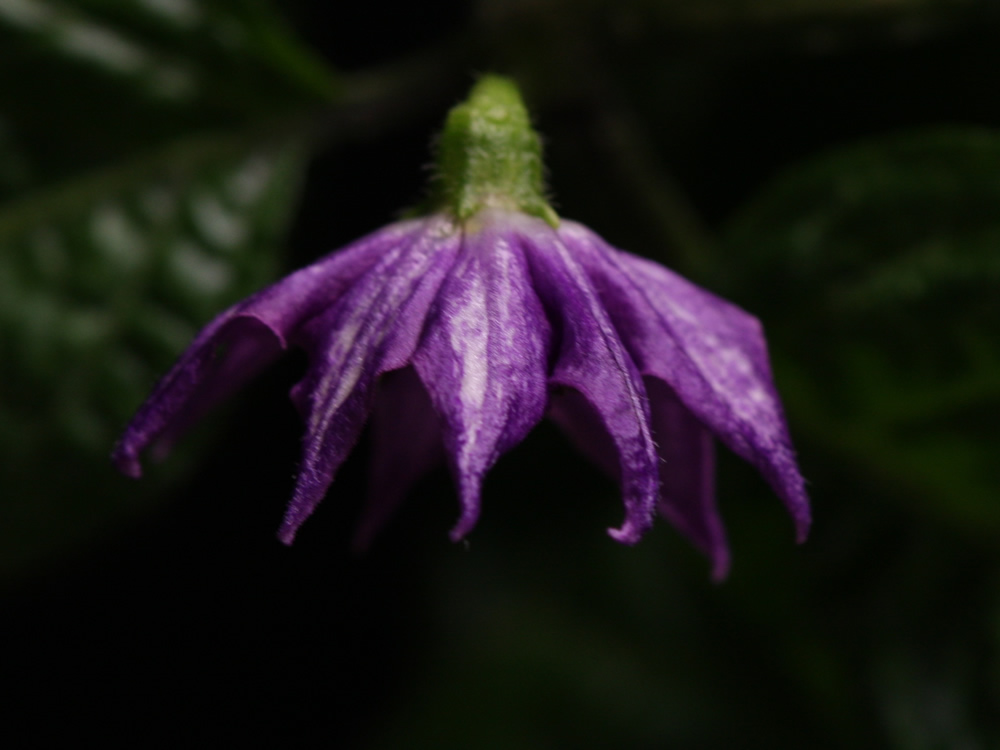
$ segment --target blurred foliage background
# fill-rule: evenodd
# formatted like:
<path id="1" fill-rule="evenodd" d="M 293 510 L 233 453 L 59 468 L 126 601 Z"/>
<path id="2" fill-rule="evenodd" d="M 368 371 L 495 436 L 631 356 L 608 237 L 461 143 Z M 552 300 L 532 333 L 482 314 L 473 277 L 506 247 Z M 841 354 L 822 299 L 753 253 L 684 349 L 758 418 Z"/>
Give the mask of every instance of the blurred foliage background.
<path id="1" fill-rule="evenodd" d="M 124 744 L 316 745 L 368 748 L 1000 748 L 1000 122 L 1000 15 L 992 3 L 954 0 L 512 0 L 347 4 L 302 0 L 0 0 L 0 620 L 4 734 L 15 748 L 67 735 Z M 730 579 L 712 585 L 705 562 L 664 523 L 633 549 L 618 547 L 603 534 L 620 516 L 617 488 L 545 425 L 499 463 L 486 484 L 483 519 L 466 546 L 446 542 L 456 503 L 445 471 L 430 476 L 367 556 L 351 556 L 348 542 L 366 479 L 363 444 L 291 550 L 273 538 L 294 478 L 301 427 L 286 394 L 305 368 L 302 355 L 288 357 L 137 484 L 115 475 L 107 458 L 118 432 L 163 370 L 214 313 L 281 274 L 384 224 L 421 199 L 431 137 L 446 111 L 484 70 L 516 77 L 546 138 L 551 187 L 559 213 L 588 224 L 614 244 L 665 263 L 761 317 L 817 517 L 810 542 L 795 548 L 789 521 L 755 471 L 729 455 L 720 456 L 719 494 L 735 557 Z"/>

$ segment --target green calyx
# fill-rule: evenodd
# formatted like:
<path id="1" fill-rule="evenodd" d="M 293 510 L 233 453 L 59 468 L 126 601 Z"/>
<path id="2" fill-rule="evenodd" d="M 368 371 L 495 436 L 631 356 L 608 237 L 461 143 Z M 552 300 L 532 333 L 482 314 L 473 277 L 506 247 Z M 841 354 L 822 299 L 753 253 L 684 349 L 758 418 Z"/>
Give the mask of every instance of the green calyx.
<path id="1" fill-rule="evenodd" d="M 531 125 L 528 113 L 515 82 L 498 76 L 484 76 L 474 86 L 467 100 L 450 111 L 438 143 L 435 180 L 431 203 L 435 209 L 449 211 L 460 220 L 469 219 L 482 209 L 493 208 L 516 211 L 540 217 L 554 227 L 558 225 L 558 217 L 545 199 L 541 139 Z"/>

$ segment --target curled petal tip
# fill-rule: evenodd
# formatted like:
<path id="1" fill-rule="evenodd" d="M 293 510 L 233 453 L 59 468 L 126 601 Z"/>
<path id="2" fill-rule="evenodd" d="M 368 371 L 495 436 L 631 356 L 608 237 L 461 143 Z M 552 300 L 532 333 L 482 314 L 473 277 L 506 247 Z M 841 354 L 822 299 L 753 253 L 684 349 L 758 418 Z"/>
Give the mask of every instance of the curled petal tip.
<path id="1" fill-rule="evenodd" d="M 141 478 L 142 472 L 142 467 L 135 452 L 126 448 L 118 447 L 112 454 L 111 460 L 118 471 L 124 475 L 133 479 L 137 479 Z"/>
<path id="2" fill-rule="evenodd" d="M 712 567 L 711 575 L 711 579 L 713 583 L 719 584 L 723 583 L 728 576 L 730 571 L 730 558 L 728 551 L 715 557 Z"/>
<path id="3" fill-rule="evenodd" d="M 449 537 L 452 542 L 460 542 L 472 531 L 479 519 L 481 510 L 481 496 L 482 476 L 477 474 L 469 474 L 458 478 L 458 484 L 461 489 L 460 516 L 456 524 L 449 532 Z"/>
<path id="4" fill-rule="evenodd" d="M 293 544 L 299 525 L 298 523 L 290 523 L 286 521 L 282 525 L 277 534 L 277 539 L 287 546 L 291 546 Z"/>
<path id="5" fill-rule="evenodd" d="M 803 516 L 795 518 L 796 535 L 795 539 L 797 544 L 802 544 L 807 540 L 811 526 L 811 517 L 807 514 L 803 515 Z"/>
<path id="6" fill-rule="evenodd" d="M 795 542 L 800 544 L 806 541 L 809 534 L 812 522 L 812 514 L 808 499 L 803 490 L 783 495 L 783 499 L 794 524 L 795 530 Z"/>
<path id="7" fill-rule="evenodd" d="M 639 542 L 646 529 L 638 527 L 634 522 L 628 520 L 619 528 L 610 528 L 606 531 L 614 540 L 626 545 L 632 546 Z"/>
<path id="8" fill-rule="evenodd" d="M 461 541 L 472 531 L 478 519 L 478 513 L 476 514 L 464 514 L 453 528 L 449 531 L 449 537 L 452 542 L 457 543 Z"/>

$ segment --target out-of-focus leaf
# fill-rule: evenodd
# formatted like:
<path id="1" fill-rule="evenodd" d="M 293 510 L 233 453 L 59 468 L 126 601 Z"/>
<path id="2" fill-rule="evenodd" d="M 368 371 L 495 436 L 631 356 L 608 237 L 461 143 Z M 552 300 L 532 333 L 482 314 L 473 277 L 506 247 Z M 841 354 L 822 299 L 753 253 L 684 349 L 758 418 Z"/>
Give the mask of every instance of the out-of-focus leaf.
<path id="1" fill-rule="evenodd" d="M 943 665 L 931 663 L 925 654 L 906 652 L 896 644 L 886 644 L 875 656 L 877 669 L 876 684 L 883 724 L 895 747 L 929 750 L 942 747 L 967 747 L 972 748 L 994 746 L 979 742 L 982 731 L 971 718 L 977 703 L 972 688 L 980 688 L 973 676 L 976 665 L 967 644 L 952 644 L 953 652 Z"/>
<path id="2" fill-rule="evenodd" d="M 815 18 L 870 14 L 884 15 L 888 13 L 958 7 L 970 8 L 975 6 L 975 0 L 673 0 L 669 2 L 659 2 L 655 0 L 637 0 L 636 5 L 645 6 L 657 13 L 685 20 L 709 23 L 746 21 L 750 20 L 767 21 L 777 21 L 804 17 Z"/>
<path id="3" fill-rule="evenodd" d="M 257 0 L 235 3 L 212 0 L 79 0 L 71 4 L 50 0 L 3 0 L 0 4 L 0 81 L 0 117 L 31 168 L 32 184 L 37 185 L 137 155 L 155 144 L 165 144 L 193 131 L 238 127 L 249 121 L 302 116 L 332 101 L 340 92 L 339 79 L 292 36 L 268 4 Z"/>
<path id="4" fill-rule="evenodd" d="M 157 378 L 209 317 L 272 278 L 289 208 L 297 192 L 303 156 L 298 147 L 269 140 L 250 145 L 243 137 L 192 138 L 161 152 L 6 204 L 0 211 L 0 485 L 4 488 L 0 512 L 0 578 L 28 560 L 81 537 L 152 495 L 156 480 L 141 493 L 114 473 L 107 458 L 118 433 Z"/>
<path id="5" fill-rule="evenodd" d="M 4 37 L 15 40 L 15 52 L 38 59 L 42 56 L 84 66 L 127 81 L 153 97 L 182 100 L 222 98 L 254 108 L 261 106 L 261 93 L 329 98 L 337 94 L 340 87 L 324 64 L 295 39 L 283 19 L 266 0 L 233 3 L 222 0 L 78 0 L 69 4 L 58 0 L 4 0 L 0 5 L 0 29 L 4 29 Z M 10 66 L 15 57 L 7 55 L 5 65 Z M 247 97 L 238 100 L 236 92 Z"/>
<path id="6" fill-rule="evenodd" d="M 339 94 L 339 78 L 297 42 L 267 1 L 230 3 L 219 0 L 0 0 L 0 275 L 0 576 L 71 541 L 79 540 L 156 491 L 155 478 L 139 491 L 113 474 L 107 458 L 119 429 L 201 324 L 272 277 L 291 203 L 296 195 L 313 124 Z"/>
<path id="7" fill-rule="evenodd" d="M 12 137 L 7 123 L 0 119 L 0 194 L 18 189 L 26 182 L 29 171 L 28 166 L 17 144 Z"/>
<path id="8" fill-rule="evenodd" d="M 1000 134 L 988 130 L 949 129 L 886 137 L 831 153 L 792 169 L 775 181 L 735 219 L 725 239 L 726 262 L 733 292 L 764 319 L 772 341 L 786 403 L 800 429 L 833 450 L 836 458 L 864 471 L 937 518 L 959 523 L 968 533 L 995 533 L 1000 526 L 1000 436 L 996 428 L 1000 415 Z"/>

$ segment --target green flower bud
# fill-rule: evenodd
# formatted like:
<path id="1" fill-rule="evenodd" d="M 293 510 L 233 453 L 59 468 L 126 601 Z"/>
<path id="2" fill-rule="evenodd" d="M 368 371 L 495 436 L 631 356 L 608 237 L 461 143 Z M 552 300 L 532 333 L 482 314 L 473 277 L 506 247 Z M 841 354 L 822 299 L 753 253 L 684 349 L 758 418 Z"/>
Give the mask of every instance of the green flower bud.
<path id="1" fill-rule="evenodd" d="M 497 208 L 521 212 L 542 218 L 554 227 L 558 226 L 558 217 L 545 199 L 541 139 L 531 125 L 528 113 L 515 82 L 498 76 L 483 76 L 473 88 L 467 100 L 450 111 L 439 139 L 434 189 L 431 204 L 435 209 L 448 211 L 460 220 L 468 219 L 484 208 Z"/>

